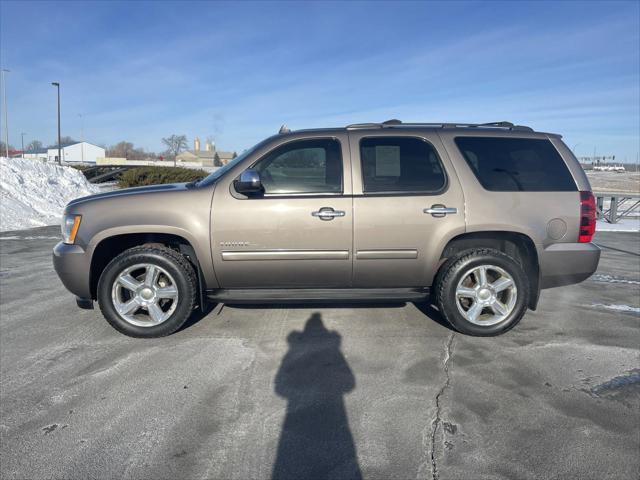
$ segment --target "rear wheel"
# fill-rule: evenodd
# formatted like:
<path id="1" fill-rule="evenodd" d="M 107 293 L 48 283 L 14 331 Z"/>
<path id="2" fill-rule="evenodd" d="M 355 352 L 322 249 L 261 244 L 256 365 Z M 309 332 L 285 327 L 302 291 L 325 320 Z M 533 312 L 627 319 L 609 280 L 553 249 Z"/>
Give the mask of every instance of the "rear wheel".
<path id="1" fill-rule="evenodd" d="M 197 283 L 194 269 L 185 257 L 169 248 L 156 246 L 150 247 L 142 246 L 132 248 L 120 254 L 109 263 L 101 275 L 98 285 L 98 300 L 102 313 L 110 324 L 119 331 L 129 336 L 149 338 L 168 335 L 179 329 L 190 316 L 195 304 Z"/>
<path id="2" fill-rule="evenodd" d="M 480 336 L 493 336 L 506 332 L 518 323 L 526 311 L 529 300 L 529 284 L 528 279 L 521 265 L 513 258 L 497 250 L 487 248 L 467 250 L 448 260 L 440 271 L 435 285 L 436 301 L 438 308 L 447 321 L 460 332 Z"/>

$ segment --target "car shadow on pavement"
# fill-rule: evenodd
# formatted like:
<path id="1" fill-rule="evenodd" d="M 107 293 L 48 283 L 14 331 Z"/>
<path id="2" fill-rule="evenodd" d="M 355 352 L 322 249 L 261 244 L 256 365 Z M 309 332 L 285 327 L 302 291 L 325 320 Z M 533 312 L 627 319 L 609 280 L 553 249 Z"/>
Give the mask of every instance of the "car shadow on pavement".
<path id="1" fill-rule="evenodd" d="M 230 307 L 245 309 L 258 309 L 281 308 L 293 309 L 326 308 L 347 308 L 352 309 L 375 308 L 405 308 L 406 302 L 384 302 L 362 303 L 336 302 L 337 303 L 325 302 L 318 303 L 292 304 L 229 304 Z M 415 307 L 427 317 L 436 323 L 452 331 L 456 331 L 442 316 L 440 312 L 427 302 L 414 302 Z M 209 303 L 203 310 L 200 306 L 194 310 L 191 316 L 179 330 L 180 331 L 187 329 L 196 324 L 217 308 L 221 307 L 221 304 Z"/>
<path id="2" fill-rule="evenodd" d="M 310 478 L 317 479 L 331 478 L 362 479 L 361 471 L 358 463 L 355 445 L 348 421 L 344 400 L 344 395 L 356 387 L 355 377 L 341 350 L 341 336 L 335 331 L 328 330 L 323 323 L 321 314 L 316 312 L 307 321 L 303 331 L 292 331 L 287 337 L 289 348 L 282 361 L 275 378 L 275 393 L 287 400 L 287 409 L 280 436 L 272 474 L 273 480 Z"/>
<path id="3" fill-rule="evenodd" d="M 195 309 L 193 311 L 191 315 L 187 320 L 177 331 L 180 332 L 189 328 L 193 326 L 199 322 L 213 311 L 218 304 L 212 303 L 208 303 L 203 309 L 200 305 Z"/>
<path id="4" fill-rule="evenodd" d="M 264 309 L 275 308 L 298 309 L 311 309 L 334 308 L 362 309 L 371 308 L 402 308 L 406 306 L 405 302 L 392 301 L 390 302 L 360 302 L 338 301 L 324 301 L 322 302 L 294 303 L 281 303 L 249 304 L 245 303 L 239 304 L 229 303 L 228 306 L 243 309 Z"/>
<path id="5" fill-rule="evenodd" d="M 427 302 L 423 302 L 417 303 L 413 303 L 417 309 L 430 319 L 442 326 L 450 330 L 455 332 L 455 329 L 447 322 L 439 311 L 433 307 L 434 306 Z"/>

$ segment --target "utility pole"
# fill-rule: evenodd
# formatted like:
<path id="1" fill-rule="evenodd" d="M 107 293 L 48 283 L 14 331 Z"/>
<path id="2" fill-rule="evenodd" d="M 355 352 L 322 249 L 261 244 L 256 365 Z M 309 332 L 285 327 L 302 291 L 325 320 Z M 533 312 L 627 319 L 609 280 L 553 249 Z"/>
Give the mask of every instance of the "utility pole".
<path id="1" fill-rule="evenodd" d="M 24 135 L 27 134 L 23 132 L 22 134 L 21 132 L 21 140 L 22 156 L 23 161 L 24 159 Z"/>
<path id="2" fill-rule="evenodd" d="M 77 114 L 80 118 L 81 124 L 81 163 L 85 164 L 84 163 L 84 135 L 83 118 L 82 114 Z"/>
<path id="3" fill-rule="evenodd" d="M 9 148 L 8 131 L 8 116 L 7 107 L 6 90 L 6 86 L 5 73 L 9 73 L 11 71 L 7 69 L 1 69 L 2 78 L 3 92 L 5 124 L 5 153 L 7 158 L 9 158 L 9 151 L 8 146 Z"/>
<path id="4" fill-rule="evenodd" d="M 62 162 L 61 151 L 61 135 L 60 112 L 60 82 L 52 82 L 51 84 L 57 88 L 57 102 L 58 124 L 58 163 L 60 166 Z"/>

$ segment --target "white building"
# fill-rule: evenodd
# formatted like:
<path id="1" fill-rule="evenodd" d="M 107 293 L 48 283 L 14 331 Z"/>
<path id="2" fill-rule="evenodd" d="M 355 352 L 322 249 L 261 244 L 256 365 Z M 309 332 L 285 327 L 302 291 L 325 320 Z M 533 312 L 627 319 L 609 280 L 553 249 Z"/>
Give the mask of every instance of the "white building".
<path id="1" fill-rule="evenodd" d="M 85 142 L 79 142 L 72 144 L 62 146 L 62 163 L 96 163 L 96 159 L 107 156 L 104 148 Z M 58 160 L 58 149 L 54 147 L 47 150 L 47 160 L 54 162 Z"/>
<path id="2" fill-rule="evenodd" d="M 44 160 L 45 162 L 48 158 L 48 150 L 45 148 L 40 148 L 42 149 L 28 150 L 23 153 L 25 159 Z"/>

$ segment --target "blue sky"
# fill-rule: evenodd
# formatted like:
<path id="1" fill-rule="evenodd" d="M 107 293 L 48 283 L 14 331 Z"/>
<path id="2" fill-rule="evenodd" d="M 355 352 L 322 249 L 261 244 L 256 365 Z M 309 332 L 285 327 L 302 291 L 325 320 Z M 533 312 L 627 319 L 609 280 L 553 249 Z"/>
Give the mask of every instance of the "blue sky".
<path id="1" fill-rule="evenodd" d="M 62 134 L 79 138 L 83 122 L 85 140 L 107 145 L 123 140 L 160 152 L 162 137 L 173 133 L 214 138 L 219 148 L 240 151 L 276 131 L 283 122 L 295 129 L 399 118 L 403 120 L 477 122 L 508 120 L 561 134 L 578 155 L 611 154 L 622 160 L 635 161 L 640 147 L 640 2 L 451 2 L 447 3 L 397 2 L 222 3 L 218 2 L 88 2 L 48 3 L 3 1 L 0 5 L 1 67 L 12 70 L 7 79 L 10 143 L 19 146 L 21 134 L 53 144 L 56 134 L 55 90 L 49 83 L 58 80 L 62 86 Z"/>

